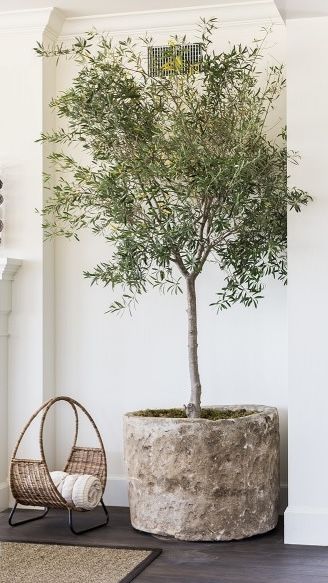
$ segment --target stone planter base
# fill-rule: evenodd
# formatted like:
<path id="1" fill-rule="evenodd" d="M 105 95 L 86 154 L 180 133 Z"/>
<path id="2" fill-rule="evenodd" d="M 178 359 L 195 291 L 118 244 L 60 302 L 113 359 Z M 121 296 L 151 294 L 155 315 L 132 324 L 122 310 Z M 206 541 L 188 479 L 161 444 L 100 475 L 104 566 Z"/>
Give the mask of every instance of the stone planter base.
<path id="1" fill-rule="evenodd" d="M 141 417 L 129 413 L 124 417 L 125 453 L 129 478 L 129 499 L 132 525 L 139 530 L 163 536 L 171 536 L 181 540 L 198 541 L 223 541 L 245 538 L 272 530 L 277 525 L 279 493 L 279 420 L 276 408 L 254 405 L 241 405 L 234 407 L 215 407 L 223 409 L 245 409 L 255 411 L 252 415 L 239 418 L 218 420 Z"/>

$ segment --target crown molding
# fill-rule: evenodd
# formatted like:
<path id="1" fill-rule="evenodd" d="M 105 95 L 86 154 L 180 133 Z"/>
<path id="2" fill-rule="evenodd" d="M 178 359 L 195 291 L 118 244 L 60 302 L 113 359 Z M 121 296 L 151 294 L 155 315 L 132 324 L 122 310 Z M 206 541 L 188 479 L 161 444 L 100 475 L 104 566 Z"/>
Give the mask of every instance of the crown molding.
<path id="1" fill-rule="evenodd" d="M 64 22 L 60 37 L 64 38 L 82 34 L 93 29 L 103 32 L 109 32 L 114 36 L 121 34 L 143 34 L 148 31 L 159 31 L 168 32 L 194 30 L 201 17 L 206 19 L 215 17 L 226 26 L 232 26 L 247 23 L 267 23 L 282 24 L 282 19 L 275 4 L 274 0 L 251 0 L 247 2 L 228 2 L 221 4 L 162 10 L 98 15 L 67 18 Z"/>
<path id="2" fill-rule="evenodd" d="M 247 2 L 228 2 L 220 4 L 161 10 L 97 15 L 65 18 L 63 12 L 56 8 L 50 8 L 4 12 L 0 13 L 0 33 L 11 34 L 17 32 L 22 33 L 43 34 L 51 40 L 79 35 L 93 29 L 103 32 L 109 32 L 114 36 L 122 34 L 143 34 L 148 31 L 176 32 L 194 30 L 201 17 L 208 19 L 214 16 L 226 26 L 236 26 L 248 23 L 267 23 L 282 24 L 282 20 L 274 0 L 251 0 Z"/>
<path id="3" fill-rule="evenodd" d="M 56 8 L 50 7 L 49 8 L 4 12 L 0 12 L 0 34 L 26 33 L 37 34 L 43 33 L 51 38 L 57 38 L 61 31 L 64 20 L 64 16 L 62 12 Z"/>
<path id="4" fill-rule="evenodd" d="M 56 8 L 52 8 L 48 18 L 48 22 L 45 27 L 44 31 L 44 35 L 50 39 L 56 40 L 60 34 L 65 20 L 65 17 L 62 11 Z"/>
<path id="5" fill-rule="evenodd" d="M 16 259 L 13 259 L 5 257 L 0 257 L 0 281 L 4 280 L 8 281 L 12 281 L 15 277 L 16 273 L 21 265 L 21 261 Z"/>
<path id="6" fill-rule="evenodd" d="M 284 21 L 286 21 L 286 11 L 287 13 L 286 6 L 286 0 L 275 0 L 275 3 L 278 9 L 280 14 Z"/>

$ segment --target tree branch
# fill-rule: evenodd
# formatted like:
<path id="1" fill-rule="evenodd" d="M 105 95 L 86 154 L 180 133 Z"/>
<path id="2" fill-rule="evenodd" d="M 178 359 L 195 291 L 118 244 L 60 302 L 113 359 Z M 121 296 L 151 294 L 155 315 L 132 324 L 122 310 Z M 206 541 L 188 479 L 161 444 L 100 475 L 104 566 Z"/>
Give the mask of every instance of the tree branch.
<path id="1" fill-rule="evenodd" d="M 180 254 L 177 250 L 175 253 L 175 257 L 174 261 L 175 263 L 178 267 L 180 271 L 185 278 L 188 278 L 190 275 L 189 271 L 187 269 L 184 264 Z"/>

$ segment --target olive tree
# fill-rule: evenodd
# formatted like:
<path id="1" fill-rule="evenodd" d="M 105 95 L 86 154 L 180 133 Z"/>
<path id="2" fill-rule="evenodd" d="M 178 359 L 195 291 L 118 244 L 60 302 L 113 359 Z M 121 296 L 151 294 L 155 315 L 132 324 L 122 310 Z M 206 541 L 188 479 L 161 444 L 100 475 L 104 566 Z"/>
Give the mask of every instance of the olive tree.
<path id="1" fill-rule="evenodd" d="M 286 236 L 287 208 L 297 211 L 311 198 L 304 191 L 288 188 L 286 134 L 283 128 L 272 129 L 272 112 L 285 84 L 283 66 L 264 66 L 263 42 L 256 40 L 252 46 L 232 46 L 224 53 L 213 50 L 212 36 L 215 22 L 211 20 L 203 24 L 201 35 L 202 61 L 195 65 L 188 61 L 188 43 L 186 38 L 171 37 L 163 64 L 155 78 L 147 69 L 146 52 L 152 45 L 151 37 L 136 43 L 129 39 L 115 44 L 107 35 L 92 33 L 77 39 L 69 46 L 36 47 L 40 56 L 72 59 L 80 65 L 71 87 L 53 100 L 51 106 L 63 121 L 61 128 L 43 135 L 41 139 L 54 145 L 49 157 L 57 173 L 57 179 L 42 213 L 46 235 L 78 238 L 80 229 L 89 228 L 109 242 L 109 258 L 102 258 L 92 272 L 84 273 L 91 281 L 121 288 L 121 297 L 111 304 L 112 312 L 133 308 L 140 295 L 152 287 L 175 293 L 182 291 L 186 294 L 188 318 L 188 345 L 191 394 L 186 414 L 193 418 L 201 415 L 201 384 L 198 361 L 196 283 L 207 261 L 214 262 L 224 275 L 224 283 L 211 304 L 221 311 L 238 302 L 246 306 L 257 306 L 268 275 L 286 282 Z M 86 156 L 80 156 L 80 145 Z"/>

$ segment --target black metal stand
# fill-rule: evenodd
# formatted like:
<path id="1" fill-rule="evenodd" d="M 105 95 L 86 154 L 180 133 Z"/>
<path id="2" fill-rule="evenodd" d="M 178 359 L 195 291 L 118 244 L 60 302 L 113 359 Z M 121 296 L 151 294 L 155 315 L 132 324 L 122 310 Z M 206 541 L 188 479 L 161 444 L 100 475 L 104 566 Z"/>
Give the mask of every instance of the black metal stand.
<path id="1" fill-rule="evenodd" d="M 42 519 L 43 518 L 48 514 L 49 510 L 49 508 L 45 508 L 45 510 L 43 514 L 32 518 L 23 520 L 13 523 L 13 518 L 17 508 L 18 503 L 16 502 L 10 514 L 9 519 L 8 521 L 10 526 L 14 527 L 17 526 L 31 522 Z"/>
<path id="2" fill-rule="evenodd" d="M 91 527 L 85 528 L 87 529 L 76 530 L 73 524 L 73 510 L 71 509 L 68 510 L 69 514 L 69 525 L 72 532 L 76 535 L 83 534 L 108 525 L 109 519 L 109 515 L 106 506 L 105 507 L 102 497 L 101 499 L 101 505 L 105 514 L 106 518 L 105 522 L 103 522 L 100 524 Z"/>
<path id="3" fill-rule="evenodd" d="M 84 529 L 76 530 L 73 524 L 73 510 L 71 509 L 68 510 L 69 516 L 69 526 L 73 534 L 77 535 L 86 533 L 91 531 L 108 525 L 109 519 L 109 515 L 106 507 L 101 497 L 101 505 L 103 510 L 106 517 L 105 521 L 101 523 L 91 527 Z M 17 508 L 18 503 L 16 502 L 10 514 L 8 522 L 10 526 L 14 527 L 35 521 L 43 518 L 49 513 L 49 508 L 45 508 L 45 510 L 42 515 L 38 516 L 32 518 L 19 521 L 14 523 L 13 518 Z"/>

